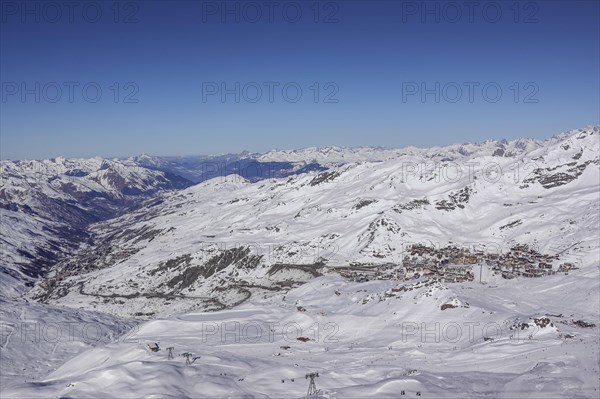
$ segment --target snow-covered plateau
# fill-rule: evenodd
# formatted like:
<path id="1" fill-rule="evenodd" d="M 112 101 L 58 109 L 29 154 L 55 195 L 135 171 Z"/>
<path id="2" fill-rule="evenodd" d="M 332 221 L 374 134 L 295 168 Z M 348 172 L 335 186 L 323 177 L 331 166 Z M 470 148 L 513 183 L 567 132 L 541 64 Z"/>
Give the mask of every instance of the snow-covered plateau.
<path id="1" fill-rule="evenodd" d="M 196 158 L 135 157 L 123 160 L 57 158 L 43 161 L 2 161 L 0 196 L 2 231 L 0 274 L 1 396 L 15 398 L 298 398 L 306 396 L 324 398 L 598 398 L 600 394 L 600 126 L 569 131 L 546 140 L 493 141 L 424 149 L 322 148 Z"/>

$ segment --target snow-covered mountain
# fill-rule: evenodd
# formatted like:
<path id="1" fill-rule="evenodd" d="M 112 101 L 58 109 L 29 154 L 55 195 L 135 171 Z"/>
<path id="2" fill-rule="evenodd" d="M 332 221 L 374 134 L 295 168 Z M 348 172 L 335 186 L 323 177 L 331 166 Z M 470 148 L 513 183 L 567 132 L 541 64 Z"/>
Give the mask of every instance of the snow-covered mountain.
<path id="1" fill-rule="evenodd" d="M 138 324 L 134 321 L 96 312 L 23 302 L 22 300 L 0 297 L 0 379 L 0 391 L 12 385 L 41 379 L 71 358 L 90 348 L 105 345 L 122 338 Z M 0 396 L 7 397 L 4 392 L 0 392 Z"/>
<path id="2" fill-rule="evenodd" d="M 427 149 L 325 148 L 213 157 L 166 158 L 145 155 L 124 160 L 88 159 L 2 162 L 0 197 L 2 224 L 0 319 L 0 396 L 17 398 L 74 397 L 140 398 L 145 397 L 305 397 L 310 373 L 318 373 L 316 398 L 480 397 L 517 398 L 598 398 L 600 299 L 600 126 L 571 131 L 544 141 L 521 140 L 458 145 Z"/>
<path id="3" fill-rule="evenodd" d="M 490 140 L 480 144 L 467 143 L 463 144 L 456 144 L 443 147 L 432 147 L 428 148 L 408 147 L 397 149 L 390 149 L 378 147 L 312 147 L 295 150 L 272 150 L 255 158 L 260 162 L 306 162 L 310 161 L 325 165 L 370 161 L 382 161 L 410 156 L 418 156 L 435 160 L 450 160 L 456 157 L 461 158 L 465 156 L 515 156 L 538 148 L 543 144 L 535 140 L 529 139 L 521 139 L 508 142 L 504 140 L 500 141 Z"/>
<path id="4" fill-rule="evenodd" d="M 86 230 L 89 224 L 116 216 L 141 200 L 166 190 L 182 189 L 193 184 L 182 177 L 142 167 L 131 161 L 108 160 L 100 158 L 84 159 L 55 158 L 41 161 L 0 161 L 0 214 L 2 221 L 0 276 L 0 296 L 14 295 L 16 291 L 21 292 L 58 260 L 74 250 L 82 242 L 91 238 Z"/>
<path id="5" fill-rule="evenodd" d="M 314 171 L 327 169 L 316 162 L 294 161 L 275 161 L 261 160 L 261 155 L 245 152 L 238 154 L 215 155 L 205 156 L 169 157 L 150 156 L 145 154 L 127 159 L 145 167 L 181 176 L 196 183 L 219 177 L 234 175 L 239 175 L 250 181 L 257 181 L 272 178 L 277 178 Z"/>
<path id="6" fill-rule="evenodd" d="M 450 279 L 444 265 L 467 266 L 486 264 L 506 277 L 546 275 L 594 265 L 598 262 L 600 164 L 598 156 L 600 127 L 574 130 L 542 142 L 523 140 L 466 145 L 424 150 L 408 149 L 381 152 L 381 160 L 344 163 L 326 170 L 252 182 L 237 175 L 215 178 L 181 191 L 157 196 L 126 215 L 93 225 L 90 230 L 93 240 L 81 247 L 78 254 L 57 264 L 48 277 L 31 291 L 29 297 L 50 303 L 99 310 L 121 316 L 156 317 L 196 309 L 221 309 L 231 307 L 265 291 L 283 289 L 323 274 L 400 273 L 405 277 L 430 273 Z M 309 149 L 310 154 L 328 154 L 332 151 Z M 473 279 L 478 270 L 470 270 L 464 275 Z M 329 164 L 316 155 L 312 160 Z"/>
<path id="7" fill-rule="evenodd" d="M 253 298 L 236 309 L 206 313 L 196 312 L 146 322 L 113 342 L 90 349 L 70 359 L 44 378 L 13 385 L 5 389 L 3 397 L 26 398 L 68 397 L 87 398 L 137 398 L 158 397 L 199 398 L 391 398 L 414 397 L 435 398 L 597 398 L 599 390 L 598 275 L 597 268 L 588 268 L 568 275 L 555 275 L 544 278 L 508 280 L 499 278 L 486 284 L 445 284 L 422 279 L 412 282 L 389 281 L 353 282 L 334 276 L 323 276 L 288 292 Z M 308 374 L 317 373 L 315 395 L 307 396 Z"/>

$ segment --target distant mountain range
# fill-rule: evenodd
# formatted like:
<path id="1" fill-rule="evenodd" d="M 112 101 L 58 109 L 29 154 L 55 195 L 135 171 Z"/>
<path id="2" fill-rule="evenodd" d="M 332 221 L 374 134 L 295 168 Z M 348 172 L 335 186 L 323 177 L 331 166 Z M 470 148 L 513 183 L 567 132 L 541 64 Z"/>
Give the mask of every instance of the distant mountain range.
<path id="1" fill-rule="evenodd" d="M 465 247 L 468 253 L 506 253 L 525 245 L 532 252 L 546 257 L 554 271 L 564 262 L 585 266 L 595 261 L 598 252 L 600 167 L 598 157 L 600 126 L 571 131 L 547 140 L 494 141 L 424 149 L 328 148 L 203 157 L 156 157 L 145 155 L 124 160 L 58 158 L 44 161 L 3 161 L 0 200 L 3 222 L 2 293 L 20 292 L 37 282 L 28 297 L 50 303 L 101 310 L 118 315 L 147 317 L 199 308 L 216 309 L 232 306 L 263 290 L 283 289 L 339 267 L 378 265 L 401 265 L 416 256 L 408 249 L 417 245 L 436 249 L 427 256 L 446 261 L 444 247 Z"/>
<path id="2" fill-rule="evenodd" d="M 85 159 L 56 158 L 42 161 L 4 161 L 0 162 L 2 179 L 0 189 L 0 214 L 2 218 L 2 260 L 0 264 L 0 296 L 16 291 L 21 292 L 37 278 L 43 276 L 50 266 L 76 249 L 79 244 L 88 240 L 90 236 L 86 229 L 92 223 L 114 217 L 143 199 L 167 190 L 175 190 L 189 187 L 192 183 L 184 178 L 167 172 L 147 169 L 131 161 L 108 160 L 99 158 Z"/>

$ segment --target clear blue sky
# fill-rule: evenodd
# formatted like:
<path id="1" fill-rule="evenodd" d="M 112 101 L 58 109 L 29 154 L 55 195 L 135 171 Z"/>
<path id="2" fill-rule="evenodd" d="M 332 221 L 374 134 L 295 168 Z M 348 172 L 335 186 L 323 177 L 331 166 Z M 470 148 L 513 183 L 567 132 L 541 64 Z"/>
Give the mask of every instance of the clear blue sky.
<path id="1" fill-rule="evenodd" d="M 62 1 L 48 7 L 45 2 L 1 1 L 0 66 L 2 87 L 0 155 L 4 159 L 41 158 L 57 156 L 128 156 L 144 152 L 159 155 L 187 155 L 322 146 L 424 146 L 515 137 L 544 138 L 561 131 L 599 123 L 600 13 L 598 1 L 480 2 L 471 9 L 463 2 L 361 1 L 227 2 L 228 12 L 223 12 L 223 2 L 181 1 L 117 1 L 84 2 L 71 9 Z M 222 83 L 230 93 L 221 98 Z M 303 97 L 293 103 L 298 87 Z M 95 103 L 97 87 L 103 92 Z M 422 98 L 422 88 L 431 91 Z"/>

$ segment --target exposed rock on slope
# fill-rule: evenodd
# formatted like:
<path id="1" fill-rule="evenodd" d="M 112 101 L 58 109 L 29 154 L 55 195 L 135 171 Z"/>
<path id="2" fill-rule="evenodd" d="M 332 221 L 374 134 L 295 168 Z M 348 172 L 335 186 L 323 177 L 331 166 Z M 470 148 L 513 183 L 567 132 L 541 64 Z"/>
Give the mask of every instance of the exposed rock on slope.
<path id="1" fill-rule="evenodd" d="M 2 218 L 2 232 L 0 274 L 0 296 L 24 290 L 24 285 L 29 285 L 37 278 L 44 275 L 48 268 L 64 256 L 72 252 L 81 243 L 91 238 L 86 229 L 89 224 L 116 216 L 133 205 L 162 191 L 189 187 L 192 183 L 183 178 L 163 172 L 146 169 L 132 162 L 101 159 L 72 159 L 57 158 L 43 161 L 2 161 L 0 165 L 2 178 L 0 184 L 0 214 Z"/>
<path id="2" fill-rule="evenodd" d="M 597 263 L 600 205 L 599 127 L 569 132 L 544 142 L 520 141 L 503 143 L 504 156 L 492 156 L 499 144 L 495 142 L 437 149 L 385 151 L 384 160 L 349 163 L 323 171 L 252 182 L 238 176 L 216 178 L 176 193 L 162 195 L 115 219 L 95 224 L 90 231 L 94 239 L 82 247 L 77 255 L 58 264 L 46 280 L 31 291 L 31 297 L 68 306 L 82 306 L 119 314 L 163 315 L 199 308 L 213 309 L 238 304 L 254 293 L 291 287 L 318 275 L 354 265 L 402 265 L 416 244 L 438 250 L 455 246 L 463 255 L 432 259 L 410 259 L 415 269 L 403 276 L 436 273 L 434 268 L 451 258 L 465 266 L 484 262 L 503 277 L 544 275 L 588 266 Z M 550 186 L 541 177 L 547 171 L 577 170 L 572 180 Z M 446 274 L 448 281 L 461 281 L 474 273 L 461 270 Z"/>

